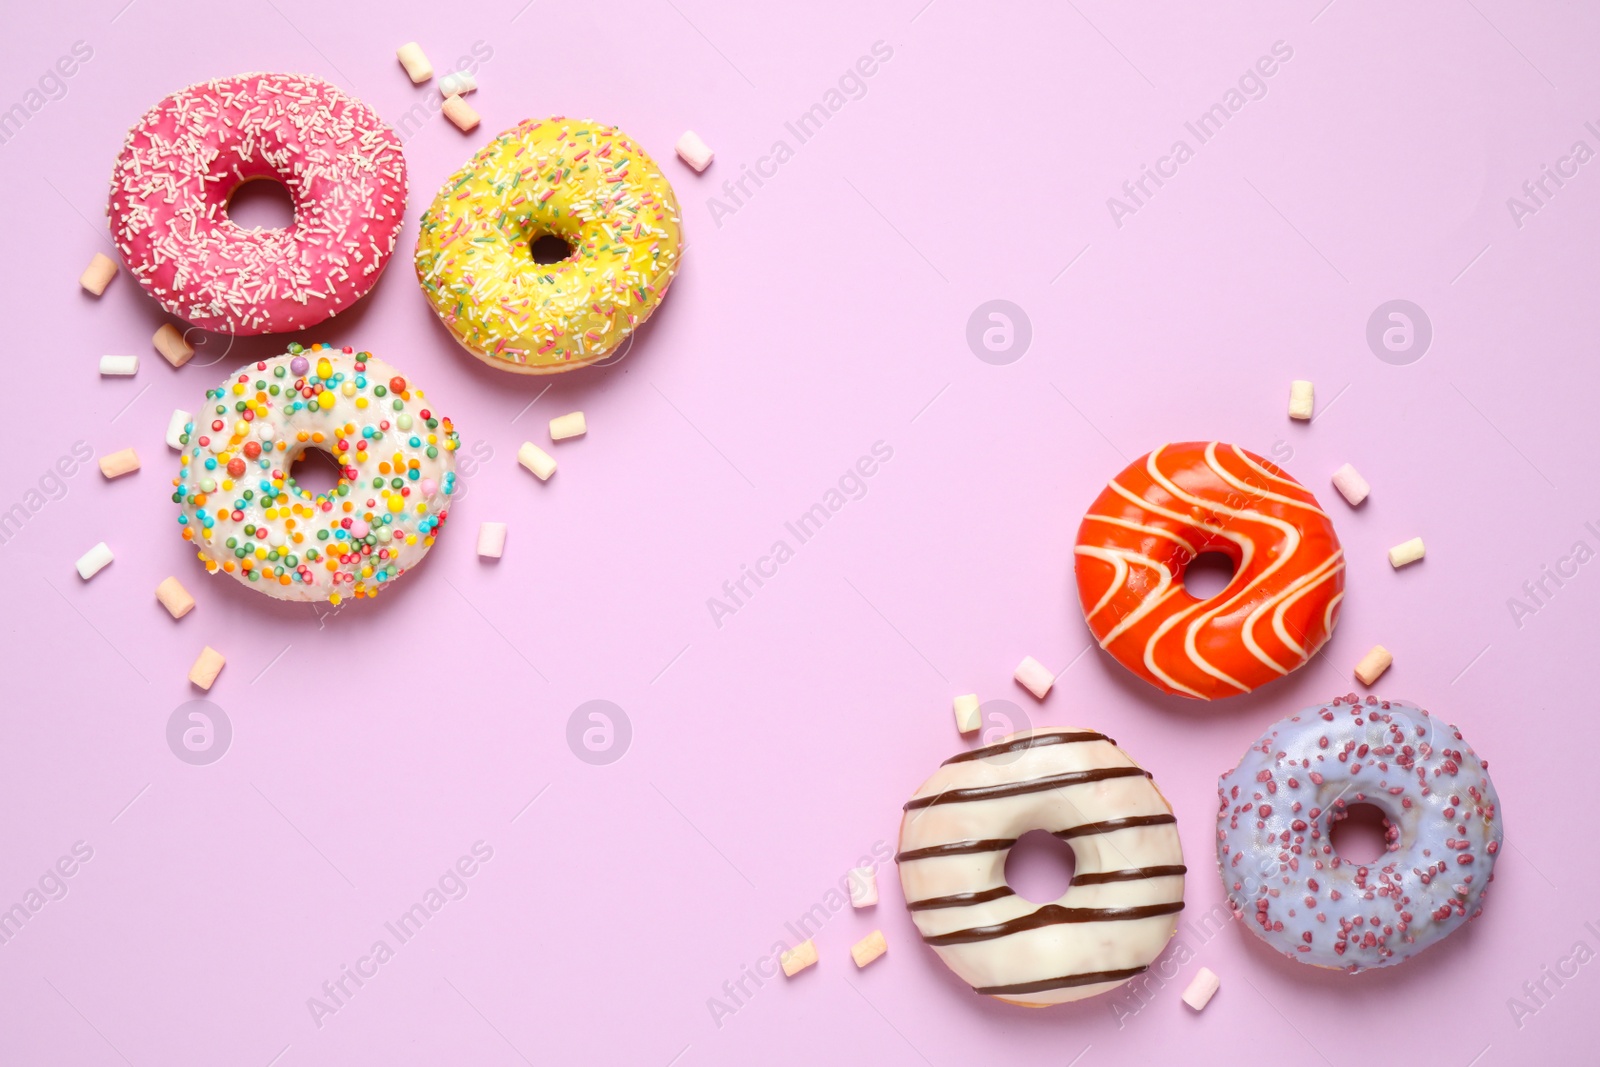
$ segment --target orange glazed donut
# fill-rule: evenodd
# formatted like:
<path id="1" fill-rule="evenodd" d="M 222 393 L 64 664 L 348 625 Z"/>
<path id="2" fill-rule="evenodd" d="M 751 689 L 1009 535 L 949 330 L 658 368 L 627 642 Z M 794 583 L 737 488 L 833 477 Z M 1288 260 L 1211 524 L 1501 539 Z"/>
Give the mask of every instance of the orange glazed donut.
<path id="1" fill-rule="evenodd" d="M 1331 636 L 1343 596 L 1344 556 L 1331 522 L 1309 491 L 1272 463 L 1237 446 L 1215 442 L 1165 444 L 1126 467 L 1093 502 L 1080 527 L 1075 548 L 1075 572 L 1081 604 L 1089 626 L 1102 647 L 1135 674 L 1168 693 L 1207 700 L 1249 692 L 1305 663 Z M 1223 591 L 1202 601 L 1185 590 L 1184 575 L 1189 562 L 1202 552 L 1219 552 L 1232 562 L 1235 574 Z"/>

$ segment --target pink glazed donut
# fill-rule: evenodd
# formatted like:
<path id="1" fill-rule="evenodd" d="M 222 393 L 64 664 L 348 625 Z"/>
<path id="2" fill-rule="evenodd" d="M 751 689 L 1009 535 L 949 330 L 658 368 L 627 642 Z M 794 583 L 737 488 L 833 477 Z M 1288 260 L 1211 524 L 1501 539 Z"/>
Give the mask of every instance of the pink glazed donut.
<path id="1" fill-rule="evenodd" d="M 167 311 L 203 329 L 242 336 L 293 331 L 321 323 L 365 295 L 375 284 L 394 248 L 406 202 L 406 169 L 399 140 L 370 108 L 314 75 L 253 73 L 196 84 L 163 99 L 131 129 L 113 171 L 108 212 L 114 239 L 129 270 Z M 237 187 L 261 178 L 281 182 L 294 200 L 295 222 L 285 229 L 246 229 L 228 219 L 226 207 Z"/>

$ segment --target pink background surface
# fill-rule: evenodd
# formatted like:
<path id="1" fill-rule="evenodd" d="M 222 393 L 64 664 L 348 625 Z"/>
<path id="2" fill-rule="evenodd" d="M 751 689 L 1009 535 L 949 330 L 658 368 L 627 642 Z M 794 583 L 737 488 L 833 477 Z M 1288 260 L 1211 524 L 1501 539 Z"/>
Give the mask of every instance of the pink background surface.
<path id="1" fill-rule="evenodd" d="M 1591 1062 L 1600 965 L 1587 964 L 1534 1001 L 1523 990 L 1595 936 L 1594 663 L 1600 563 L 1586 562 L 1518 621 L 1507 604 L 1581 542 L 1600 550 L 1593 287 L 1600 181 L 1591 162 L 1518 226 L 1505 202 L 1582 140 L 1597 150 L 1596 12 L 1571 3 L 1227 4 L 1177 14 L 1166 5 L 735 4 L 674 0 L 608 5 L 246 3 L 221 27 L 216 4 L 118 1 L 8 10 L 0 107 L 19 101 L 78 39 L 94 54 L 0 149 L 10 356 L 3 508 L 20 502 L 77 439 L 99 454 L 134 445 L 146 469 L 110 484 L 88 465 L 0 547 L 7 690 L 0 762 L 0 906 L 20 900 L 79 841 L 94 854 L 0 951 L 0 1061 L 19 1064 L 1016 1063 L 1229 1062 L 1265 1054 L 1344 1065 L 1399 1046 L 1444 1065 Z M 901 802 L 961 741 L 948 711 L 957 692 L 1016 700 L 1037 725 L 1088 725 L 1112 733 L 1174 800 L 1190 868 L 1187 920 L 1221 901 L 1212 850 L 1215 777 L 1275 718 L 1355 687 L 1348 668 L 1376 641 L 1397 656 L 1379 691 L 1416 700 L 1457 725 L 1493 766 L 1509 840 L 1482 920 L 1402 968 L 1354 977 L 1292 965 L 1230 923 L 1139 1006 L 1124 996 L 1035 1013 L 976 998 L 917 942 L 890 866 L 876 911 L 832 914 L 818 936 L 822 965 L 792 981 L 769 980 L 718 1020 L 709 1006 L 865 853 L 896 836 Z M 105 183 L 125 129 L 159 98 L 194 80 L 263 68 L 323 74 L 394 122 L 437 89 L 409 85 L 392 50 L 414 37 L 442 70 L 483 40 L 479 131 L 465 136 L 435 116 L 406 141 L 412 195 L 399 255 L 372 297 L 305 339 L 367 347 L 420 381 L 481 461 L 430 559 L 381 598 L 326 617 L 207 578 L 176 532 L 165 421 L 237 365 L 283 342 L 212 343 L 176 372 L 148 344 L 163 316 L 124 273 L 97 302 L 73 283 L 104 238 Z M 1349 551 L 1348 599 L 1324 657 L 1253 696 L 1206 707 L 1160 696 L 1091 649 L 1070 578 L 1071 541 L 1083 509 L 1113 472 L 1160 441 L 1220 437 L 1279 460 L 1323 498 Z M 493 133 L 526 116 L 565 113 L 620 124 L 666 169 L 683 205 L 689 253 L 665 305 L 621 364 L 545 383 L 484 369 L 455 347 L 421 299 L 408 264 L 418 216 L 444 178 Z M 1105 201 L 1152 164 L 1278 40 L 1294 56 L 1120 228 Z M 230 657 L 210 698 L 232 722 L 232 747 L 208 767 L 175 759 L 164 732 L 204 643 Z M 1425 308 L 1435 339 L 1420 362 L 1388 365 L 1365 342 L 1368 314 L 1394 297 Z M 980 362 L 963 339 L 969 314 L 1000 297 L 1031 318 L 1032 347 L 1006 367 Z M 620 761 L 594 767 L 568 750 L 567 718 L 592 698 L 624 708 L 633 736 Z M 808 544 L 784 530 L 880 440 L 894 455 Z M 409 943 L 384 929 L 481 840 L 494 854 Z M 785 129 L 879 40 L 894 53 L 805 145 Z M 588 412 L 590 436 L 553 447 L 562 469 L 544 486 L 515 465 L 516 445 L 575 407 Z M 719 628 L 706 602 L 782 537 L 796 555 Z M 319 1026 L 306 1003 L 382 938 L 395 954 Z M 720 221 L 706 201 L 782 138 L 795 154 Z M 1041 705 L 1009 681 L 1024 653 L 1066 672 Z M 1222 975 L 1223 992 L 1197 1017 L 1177 995 L 1201 963 Z M 200 606 L 175 623 L 151 596 L 169 573 L 192 588 Z M 686 127 L 716 147 L 714 167 L 696 177 L 670 151 Z M 1376 487 L 1355 512 L 1327 484 L 1347 460 Z M 473 535 L 483 519 L 511 524 L 505 559 L 479 562 Z M 1315 424 L 1285 419 L 1288 382 L 1318 383 Z M 881 926 L 889 956 L 857 973 L 847 947 Z M 95 360 L 108 351 L 143 357 L 136 379 L 99 379 Z M 102 538 L 118 560 L 87 584 L 71 563 Z M 1393 573 L 1383 550 L 1421 533 L 1428 560 Z"/>

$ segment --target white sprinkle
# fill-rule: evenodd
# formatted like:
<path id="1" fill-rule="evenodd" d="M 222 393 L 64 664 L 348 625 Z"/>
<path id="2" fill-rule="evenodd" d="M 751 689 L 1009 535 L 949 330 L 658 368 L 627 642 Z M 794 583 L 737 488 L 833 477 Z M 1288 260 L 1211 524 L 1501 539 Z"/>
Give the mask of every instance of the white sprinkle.
<path id="1" fill-rule="evenodd" d="M 550 436 L 554 442 L 586 434 L 586 420 L 583 411 L 577 411 L 557 417 L 550 420 L 549 425 Z"/>
<path id="2" fill-rule="evenodd" d="M 202 650 L 189 671 L 188 680 L 193 684 L 204 690 L 209 690 L 226 662 L 224 656 L 208 644 Z"/>
<path id="3" fill-rule="evenodd" d="M 507 524 L 498 522 L 482 522 L 480 526 L 477 543 L 477 552 L 480 557 L 491 558 L 500 558 L 503 554 L 507 533 Z"/>
<path id="4" fill-rule="evenodd" d="M 414 84 L 422 84 L 433 77 L 433 67 L 418 43 L 410 42 L 401 46 L 397 51 L 397 57 Z"/>
<path id="5" fill-rule="evenodd" d="M 1388 549 L 1388 559 L 1392 567 L 1397 569 L 1408 564 L 1422 559 L 1425 554 L 1425 547 L 1422 537 L 1416 537 Z"/>
<path id="6" fill-rule="evenodd" d="M 1014 672 L 1014 679 L 1026 688 L 1036 697 L 1042 700 L 1052 687 L 1055 677 L 1038 661 L 1031 656 L 1025 656 Z"/>
<path id="7" fill-rule="evenodd" d="M 1202 967 L 1180 997 L 1188 1006 L 1198 1012 L 1204 1009 L 1220 987 L 1220 981 L 1216 974 L 1208 968 Z"/>
<path id="8" fill-rule="evenodd" d="M 887 947 L 886 940 L 881 930 L 876 930 L 852 946 L 851 955 L 858 969 L 863 968 L 885 954 Z"/>
<path id="9" fill-rule="evenodd" d="M 1370 485 L 1355 469 L 1351 464 L 1346 463 L 1334 472 L 1332 479 L 1334 485 L 1351 506 L 1357 506 L 1365 500 L 1370 492 Z"/>
<path id="10" fill-rule="evenodd" d="M 452 95 L 445 99 L 442 110 L 448 120 L 463 132 L 468 132 L 477 127 L 480 121 L 480 117 L 476 111 L 459 96 Z"/>
<path id="11" fill-rule="evenodd" d="M 100 296 L 117 272 L 117 264 L 103 253 L 96 253 L 79 279 L 80 285 L 84 290 L 96 296 Z"/>
<path id="12" fill-rule="evenodd" d="M 193 416 L 189 412 L 179 409 L 173 412 L 164 438 L 168 446 L 179 451 L 184 451 L 185 445 L 181 439 L 185 432 L 185 426 L 191 422 Z"/>
<path id="13" fill-rule="evenodd" d="M 682 134 L 676 143 L 675 150 L 678 156 L 697 172 L 703 172 L 710 164 L 714 157 L 713 151 L 692 129 Z"/>
<path id="14" fill-rule="evenodd" d="M 809 939 L 795 947 L 780 954 L 780 962 L 786 977 L 790 977 L 817 963 L 818 955 L 814 941 Z"/>
<path id="15" fill-rule="evenodd" d="M 955 697 L 953 704 L 953 709 L 959 732 L 965 734 L 973 732 L 981 727 L 980 702 L 977 694 L 968 694 Z"/>
<path id="16" fill-rule="evenodd" d="M 448 73 L 441 78 L 439 85 L 441 93 L 444 97 L 457 96 L 463 96 L 474 91 L 478 88 L 474 75 L 470 70 L 462 69 Z"/>
<path id="17" fill-rule="evenodd" d="M 879 899 L 875 869 L 871 866 L 851 869 L 848 874 L 847 880 L 852 907 L 859 909 L 875 905 Z"/>
<path id="18" fill-rule="evenodd" d="M 181 332 L 170 322 L 160 327 L 153 337 L 153 343 L 158 352 L 174 367 L 182 367 L 194 356 L 194 348 L 184 338 Z"/>
<path id="19" fill-rule="evenodd" d="M 176 577 L 167 577 L 156 587 L 156 598 L 167 609 L 174 619 L 180 619 L 196 606 L 194 599 Z"/>
<path id="20" fill-rule="evenodd" d="M 139 458 L 134 448 L 127 448 L 104 456 L 99 459 L 98 463 L 103 476 L 110 480 L 138 470 L 140 466 Z"/>
<path id="21" fill-rule="evenodd" d="M 1370 687 L 1393 663 L 1393 655 L 1381 645 L 1375 645 L 1354 668 L 1355 675 L 1363 684 Z"/>
<path id="22" fill-rule="evenodd" d="M 76 561 L 76 568 L 81 578 L 87 580 L 91 578 L 107 565 L 113 561 L 113 554 L 105 542 L 99 542 Z"/>
<path id="23" fill-rule="evenodd" d="M 542 481 L 548 480 L 555 471 L 557 466 L 556 461 L 546 452 L 531 442 L 524 442 L 518 451 L 518 462 L 535 475 Z"/>
<path id="24" fill-rule="evenodd" d="M 1314 401 L 1314 387 L 1312 382 L 1303 380 L 1294 380 L 1291 385 L 1291 393 L 1288 412 L 1290 417 L 1297 420 L 1308 420 L 1312 417 Z"/>

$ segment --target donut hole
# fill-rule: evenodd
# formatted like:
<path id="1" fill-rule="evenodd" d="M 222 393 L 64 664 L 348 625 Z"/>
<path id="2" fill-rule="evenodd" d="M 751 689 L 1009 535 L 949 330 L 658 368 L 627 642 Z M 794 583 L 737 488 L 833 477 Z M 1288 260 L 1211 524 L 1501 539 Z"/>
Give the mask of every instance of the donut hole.
<path id="1" fill-rule="evenodd" d="M 545 233 L 537 236 L 530 241 L 529 248 L 534 262 L 543 265 L 554 264 L 570 258 L 574 250 L 566 240 L 555 234 Z"/>
<path id="2" fill-rule="evenodd" d="M 343 475 L 332 454 L 312 447 L 300 454 L 293 462 L 288 472 L 289 478 L 297 488 L 315 497 L 332 493 L 337 487 Z"/>
<path id="3" fill-rule="evenodd" d="M 1336 811 L 1331 815 L 1329 834 L 1332 847 L 1341 860 L 1360 865 L 1369 865 L 1378 861 L 1388 850 L 1391 838 L 1398 835 L 1382 810 L 1372 804 L 1358 803 L 1347 807 L 1342 814 Z"/>
<path id="4" fill-rule="evenodd" d="M 1011 848 L 1005 864 L 1005 880 L 1016 894 L 1033 903 L 1048 903 L 1060 899 L 1071 885 L 1075 870 L 1075 855 L 1067 843 L 1042 830 L 1034 830 L 1023 834 Z"/>
<path id="5" fill-rule="evenodd" d="M 237 186 L 230 196 L 225 209 L 226 216 L 237 225 L 245 229 L 286 229 L 295 225 L 296 215 L 294 200 L 287 187 L 276 179 L 263 177 L 249 179 Z"/>
<path id="6" fill-rule="evenodd" d="M 1206 599 L 1218 595 L 1232 582 L 1236 569 L 1233 560 L 1225 553 L 1218 551 L 1203 551 L 1194 557 L 1185 568 L 1183 580 L 1185 590 L 1196 599 Z"/>

